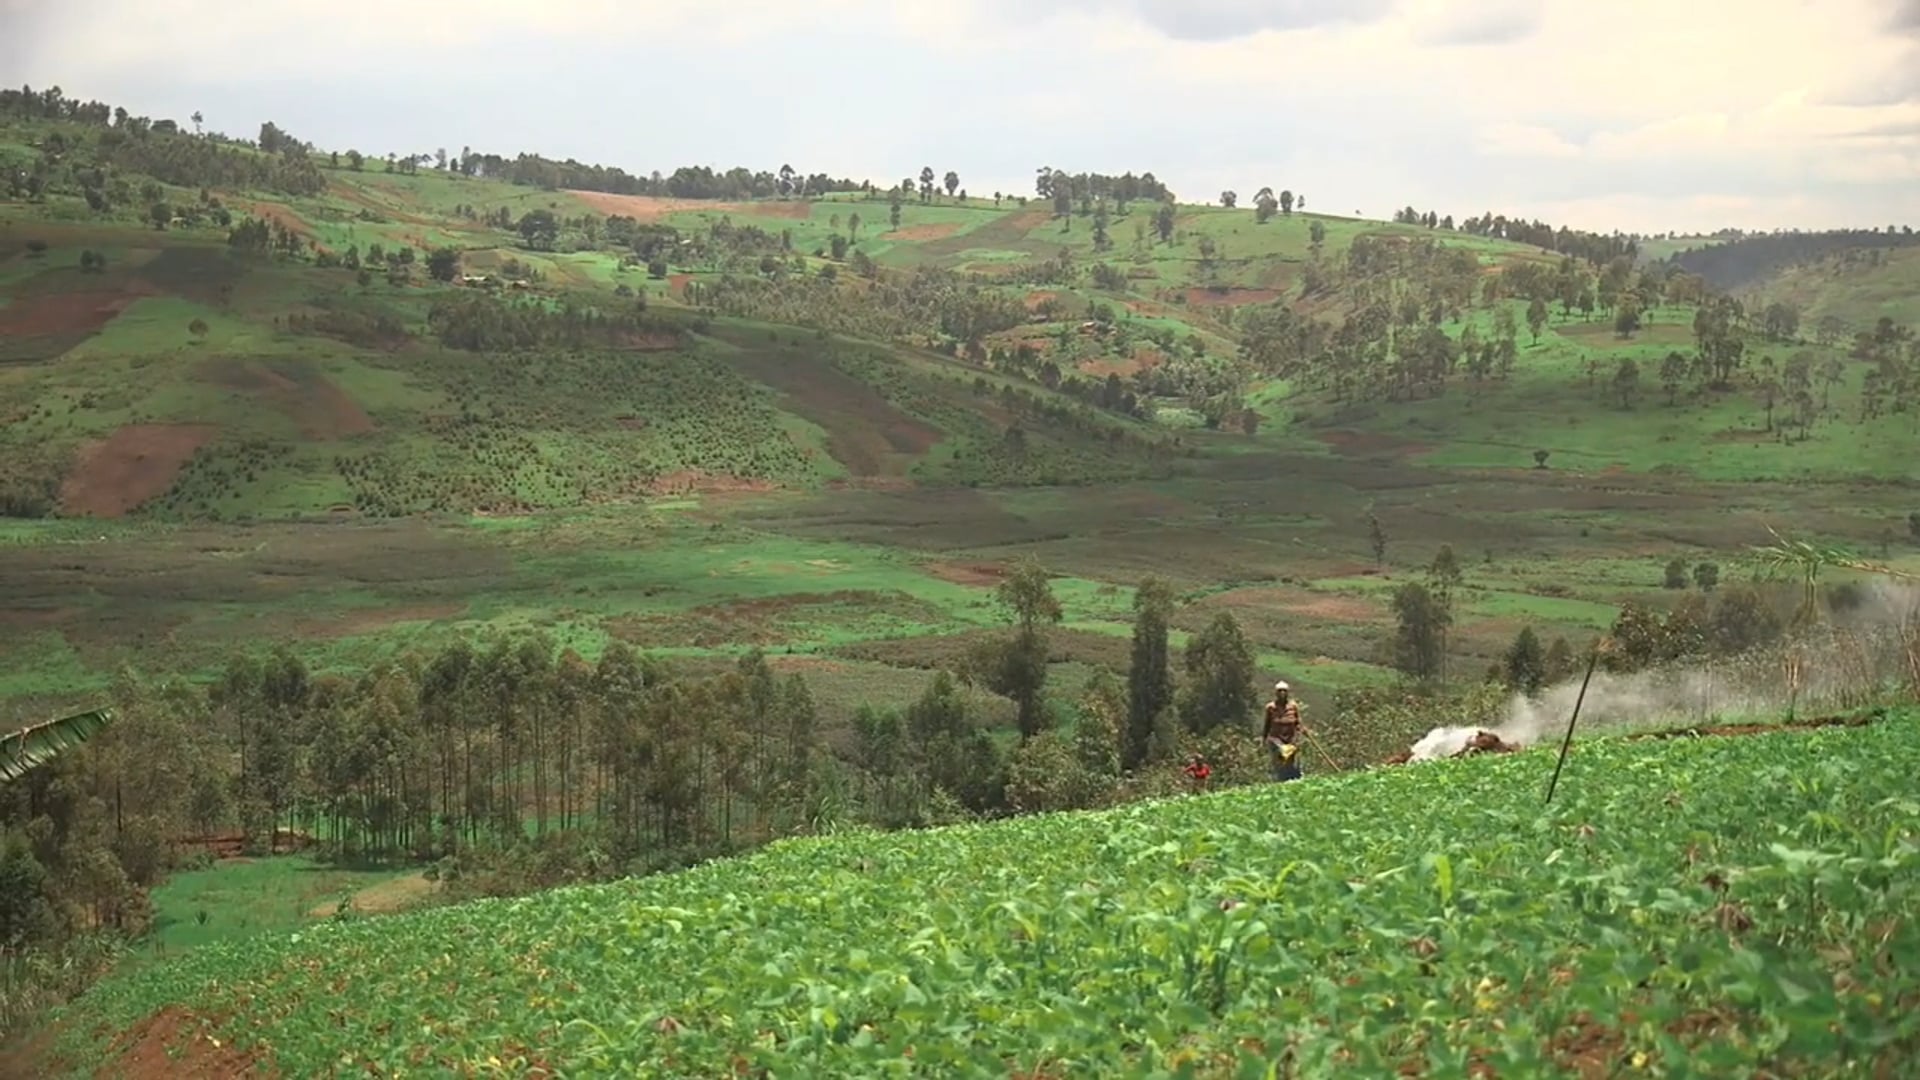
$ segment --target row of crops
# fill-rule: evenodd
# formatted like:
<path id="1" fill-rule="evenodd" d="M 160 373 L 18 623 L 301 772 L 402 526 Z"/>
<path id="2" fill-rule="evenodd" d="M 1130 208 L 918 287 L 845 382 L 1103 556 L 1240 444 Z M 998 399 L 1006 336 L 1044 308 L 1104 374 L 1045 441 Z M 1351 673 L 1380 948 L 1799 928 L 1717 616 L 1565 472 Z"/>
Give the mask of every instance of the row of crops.
<path id="1" fill-rule="evenodd" d="M 122 1031 L 172 1001 L 225 1020 L 206 1035 L 266 1049 L 284 1074 L 484 1075 L 542 1066 L 560 1075 L 724 1076 L 741 1067 L 777 1076 L 1382 1075 L 1413 1065 L 1432 1075 L 1538 1075 L 1565 1068 L 1595 1075 L 1829 1075 L 1847 1061 L 1892 1067 L 1920 1048 L 1920 797 L 1910 794 L 1920 755 L 1912 713 L 1866 728 L 1689 740 L 1600 740 L 1577 747 L 1550 810 L 1540 805 L 1553 754 L 1455 760 L 1131 807 L 925 832 L 794 841 L 690 872 L 376 920 L 323 925 L 281 941 L 214 948 L 96 989 L 78 1011 Z"/>

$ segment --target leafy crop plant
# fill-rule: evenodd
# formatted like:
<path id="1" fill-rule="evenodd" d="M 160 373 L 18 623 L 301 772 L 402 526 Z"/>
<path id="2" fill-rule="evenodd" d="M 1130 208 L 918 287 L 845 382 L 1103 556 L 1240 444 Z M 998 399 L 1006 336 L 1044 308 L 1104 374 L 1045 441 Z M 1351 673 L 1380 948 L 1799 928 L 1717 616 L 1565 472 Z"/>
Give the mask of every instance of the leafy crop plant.
<path id="1" fill-rule="evenodd" d="M 249 1048 L 286 1075 L 1115 1076 L 1654 1075 L 1891 1075 L 1920 1052 L 1920 802 L 1911 793 L 1920 755 L 1913 712 L 1870 726 L 1717 738 L 1590 741 L 1571 760 L 1553 808 L 1538 805 L 1553 754 L 1519 753 L 996 824 L 794 841 L 687 872 L 387 918 L 324 924 L 280 940 L 214 948 L 98 987 L 68 1011 L 71 1048 L 181 1003 L 208 1019 L 198 1038 Z"/>

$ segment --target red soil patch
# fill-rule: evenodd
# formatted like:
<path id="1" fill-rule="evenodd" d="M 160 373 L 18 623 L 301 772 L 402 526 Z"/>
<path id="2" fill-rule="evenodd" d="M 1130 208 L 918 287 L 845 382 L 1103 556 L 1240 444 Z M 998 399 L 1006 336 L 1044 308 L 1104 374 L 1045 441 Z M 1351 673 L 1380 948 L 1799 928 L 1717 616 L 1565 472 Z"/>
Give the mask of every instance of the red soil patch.
<path id="1" fill-rule="evenodd" d="M 1338 452 L 1351 456 L 1368 457 L 1388 456 L 1399 457 L 1430 451 L 1432 446 L 1379 433 L 1362 432 L 1346 429 L 1321 431 L 1316 437 Z"/>
<path id="2" fill-rule="evenodd" d="M 94 333 L 136 300 L 156 293 L 134 278 L 111 287 L 16 295 L 10 304 L 0 309 L 0 337 L 87 335 Z"/>
<path id="3" fill-rule="evenodd" d="M 883 239 L 902 241 L 929 241 L 941 239 L 951 236 L 958 232 L 960 227 L 959 223 L 949 222 L 911 226 L 882 234 Z"/>
<path id="4" fill-rule="evenodd" d="M 1280 292 L 1272 289 L 1231 288 L 1224 291 L 1217 291 L 1206 288 L 1189 288 L 1183 291 L 1188 304 L 1194 306 L 1233 306 L 1271 302 L 1280 298 Z"/>
<path id="5" fill-rule="evenodd" d="M 182 466 L 217 433 L 215 426 L 200 424 L 147 424 L 124 426 L 108 438 L 85 449 L 62 487 L 61 504 L 64 512 L 90 516 L 119 517 L 169 490 Z"/>
<path id="6" fill-rule="evenodd" d="M 734 477 L 709 473 L 692 469 L 684 469 L 662 474 L 649 485 L 649 493 L 656 495 L 685 494 L 718 494 L 775 491 L 778 486 L 764 479 Z"/>
<path id="7" fill-rule="evenodd" d="M 126 278 L 109 281 L 76 274 L 45 275 L 40 288 L 13 293 L 10 303 L 0 309 L 0 363 L 51 361 L 95 334 L 135 301 L 159 293 L 140 278 Z"/>
<path id="8" fill-rule="evenodd" d="M 1024 300 L 1026 306 L 1030 311 L 1036 310 L 1042 305 L 1050 301 L 1058 301 L 1059 293 L 1049 290 L 1042 290 L 1029 293 Z"/>
<path id="9" fill-rule="evenodd" d="M 313 226 L 287 207 L 281 205 L 228 198 L 231 208 L 261 219 L 277 223 L 286 230 L 314 242 L 320 250 L 329 250 L 324 244 L 318 244 Z"/>
<path id="10" fill-rule="evenodd" d="M 737 202 L 617 194 L 575 190 L 566 192 L 599 213 L 631 217 L 642 223 L 656 222 L 673 213 L 691 211 L 738 213 L 803 220 L 811 216 L 811 204 L 801 201 Z"/>
<path id="11" fill-rule="evenodd" d="M 943 561 L 925 564 L 925 569 L 936 578 L 951 583 L 973 587 L 994 587 L 1004 580 L 1008 572 L 1005 567 L 990 563 L 964 563 Z"/>
<path id="12" fill-rule="evenodd" d="M 692 275 L 684 273 L 676 273 L 668 276 L 667 280 L 670 294 L 676 298 L 685 299 L 687 285 L 692 279 Z"/>
<path id="13" fill-rule="evenodd" d="M 112 1049 L 117 1058 L 107 1075 L 134 1080 L 150 1078 L 169 1080 L 220 1080 L 240 1076 L 273 1076 L 278 1074 L 262 1051 L 240 1050 L 213 1035 L 214 1020 L 173 1004 L 134 1026 L 115 1041 Z"/>
<path id="14" fill-rule="evenodd" d="M 357 402 L 320 373 L 307 368 L 248 361 L 211 360 L 202 365 L 201 376 L 218 385 L 254 396 L 292 418 L 308 438 L 329 441 L 374 432 L 374 422 Z"/>

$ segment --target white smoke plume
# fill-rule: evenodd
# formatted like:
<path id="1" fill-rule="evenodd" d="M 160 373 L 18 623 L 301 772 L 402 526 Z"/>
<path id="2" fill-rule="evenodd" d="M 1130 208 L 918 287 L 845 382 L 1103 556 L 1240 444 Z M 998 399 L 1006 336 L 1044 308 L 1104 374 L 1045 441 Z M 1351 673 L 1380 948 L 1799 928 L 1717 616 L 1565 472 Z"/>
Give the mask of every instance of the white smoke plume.
<path id="1" fill-rule="evenodd" d="M 1782 642 L 1735 657 L 1691 660 L 1683 664 L 1624 674 L 1595 670 L 1580 709 L 1575 736 L 1605 731 L 1782 716 L 1790 710 L 1803 717 L 1865 705 L 1901 684 L 1920 691 L 1920 588 L 1877 579 L 1870 583 L 1865 601 L 1839 618 Z M 1502 719 L 1486 726 L 1438 727 L 1411 747 L 1412 762 L 1456 755 L 1481 731 L 1490 732 L 1509 745 L 1523 747 L 1562 736 L 1580 692 L 1581 676 L 1545 689 L 1536 699 L 1514 694 Z"/>

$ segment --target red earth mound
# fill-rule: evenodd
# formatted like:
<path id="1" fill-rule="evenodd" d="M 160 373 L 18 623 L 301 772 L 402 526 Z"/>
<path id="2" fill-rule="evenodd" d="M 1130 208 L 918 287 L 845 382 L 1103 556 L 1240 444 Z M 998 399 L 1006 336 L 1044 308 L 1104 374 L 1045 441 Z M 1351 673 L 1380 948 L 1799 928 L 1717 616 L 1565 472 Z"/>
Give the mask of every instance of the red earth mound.
<path id="1" fill-rule="evenodd" d="M 214 426 L 201 424 L 144 424 L 124 426 L 106 439 L 85 449 L 68 475 L 62 488 L 61 503 L 64 512 L 99 517 L 119 517 L 164 493 L 172 486 L 178 473 L 198 449 L 212 439 L 218 430 Z"/>

